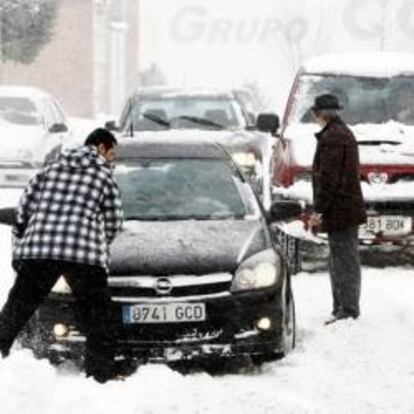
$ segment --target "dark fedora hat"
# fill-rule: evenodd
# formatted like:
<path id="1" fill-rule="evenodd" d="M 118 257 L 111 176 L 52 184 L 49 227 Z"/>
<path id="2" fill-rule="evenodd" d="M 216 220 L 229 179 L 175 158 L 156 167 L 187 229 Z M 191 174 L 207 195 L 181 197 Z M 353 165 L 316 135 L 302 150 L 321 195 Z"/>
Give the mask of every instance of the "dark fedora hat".
<path id="1" fill-rule="evenodd" d="M 343 109 L 343 107 L 336 96 L 331 94 L 322 94 L 324 95 L 320 95 L 315 98 L 313 106 L 310 108 L 313 110 L 339 110 Z"/>

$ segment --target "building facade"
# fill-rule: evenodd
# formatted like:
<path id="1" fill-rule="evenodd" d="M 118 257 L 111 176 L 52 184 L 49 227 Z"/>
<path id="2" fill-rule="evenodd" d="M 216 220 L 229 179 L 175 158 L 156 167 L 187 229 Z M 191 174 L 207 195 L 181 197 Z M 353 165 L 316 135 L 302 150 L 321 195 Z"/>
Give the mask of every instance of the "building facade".
<path id="1" fill-rule="evenodd" d="M 139 76 L 139 0 L 55 0 L 59 2 L 57 19 L 51 41 L 43 47 L 34 62 L 28 65 L 10 62 L 1 65 L 1 83 L 11 85 L 24 85 L 37 87 L 48 92 L 57 98 L 70 116 L 91 118 L 101 114 L 117 114 L 126 96 L 137 87 Z"/>

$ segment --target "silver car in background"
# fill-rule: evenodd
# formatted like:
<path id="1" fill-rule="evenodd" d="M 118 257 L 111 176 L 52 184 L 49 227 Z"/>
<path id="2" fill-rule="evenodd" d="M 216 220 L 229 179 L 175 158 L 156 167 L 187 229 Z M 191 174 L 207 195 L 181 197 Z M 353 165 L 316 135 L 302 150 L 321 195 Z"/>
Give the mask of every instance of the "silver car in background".
<path id="1" fill-rule="evenodd" d="M 36 88 L 17 86 L 0 86 L 0 187 L 17 188 L 24 187 L 27 182 L 44 163 L 51 151 L 70 137 L 71 133 L 67 125 L 67 119 L 65 114 L 57 100 L 48 94 Z"/>

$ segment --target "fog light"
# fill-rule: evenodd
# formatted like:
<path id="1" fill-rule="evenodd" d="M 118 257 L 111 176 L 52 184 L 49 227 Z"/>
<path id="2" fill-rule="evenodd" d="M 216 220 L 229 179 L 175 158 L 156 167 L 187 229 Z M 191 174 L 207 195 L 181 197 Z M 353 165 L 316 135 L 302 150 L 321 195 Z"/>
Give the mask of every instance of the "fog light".
<path id="1" fill-rule="evenodd" d="M 53 328 L 53 330 L 55 337 L 60 338 L 67 336 L 69 329 L 67 325 L 61 324 L 55 324 Z"/>
<path id="2" fill-rule="evenodd" d="M 258 329 L 263 331 L 267 331 L 271 328 L 272 324 L 272 323 L 271 319 L 270 319 L 266 317 L 259 319 L 256 323 L 256 325 Z"/>

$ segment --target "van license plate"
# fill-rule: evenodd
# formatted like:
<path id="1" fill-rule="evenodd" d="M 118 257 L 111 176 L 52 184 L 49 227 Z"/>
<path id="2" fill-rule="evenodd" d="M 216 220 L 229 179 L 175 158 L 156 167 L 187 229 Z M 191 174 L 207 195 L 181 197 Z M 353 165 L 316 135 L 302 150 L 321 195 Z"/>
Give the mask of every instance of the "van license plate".
<path id="1" fill-rule="evenodd" d="M 139 323 L 146 323 L 150 324 L 165 323 L 196 322 L 201 322 L 206 320 L 206 307 L 204 303 L 194 303 L 190 304 L 184 303 L 172 303 L 168 304 L 149 304 L 129 305 L 123 307 L 123 320 L 124 324 Z"/>
<path id="2" fill-rule="evenodd" d="M 369 216 L 367 222 L 365 229 L 370 232 L 377 233 L 381 232 L 385 235 L 403 235 L 408 234 L 412 232 L 412 217 L 396 216 Z"/>

